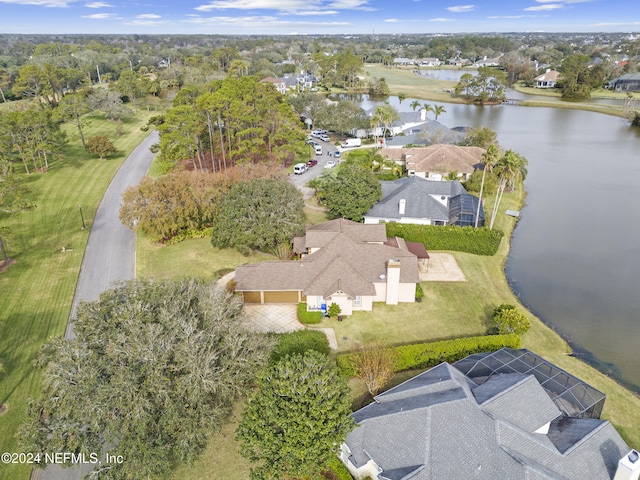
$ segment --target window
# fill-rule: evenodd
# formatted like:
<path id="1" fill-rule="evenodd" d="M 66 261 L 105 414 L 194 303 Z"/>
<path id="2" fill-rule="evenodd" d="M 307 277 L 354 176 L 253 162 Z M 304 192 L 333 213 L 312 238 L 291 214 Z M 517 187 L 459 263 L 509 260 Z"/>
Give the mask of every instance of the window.
<path id="1" fill-rule="evenodd" d="M 353 306 L 356 307 L 360 307 L 361 305 L 361 296 L 355 296 L 354 300 L 353 301 Z"/>

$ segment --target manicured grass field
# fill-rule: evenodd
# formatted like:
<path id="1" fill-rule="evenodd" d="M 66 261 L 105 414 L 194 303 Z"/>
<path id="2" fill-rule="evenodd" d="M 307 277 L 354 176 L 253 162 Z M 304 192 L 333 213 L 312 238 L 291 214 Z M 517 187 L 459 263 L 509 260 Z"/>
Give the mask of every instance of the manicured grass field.
<path id="1" fill-rule="evenodd" d="M 10 227 L 9 255 L 16 261 L 6 272 L 0 274 L 0 354 L 8 371 L 0 380 L 0 403 L 8 404 L 8 411 L 0 417 L 0 452 L 20 452 L 14 434 L 27 414 L 27 397 L 39 395 L 41 375 L 32 365 L 43 343 L 51 338 L 63 336 L 69 314 L 89 229 L 81 230 L 80 204 L 88 228 L 105 190 L 120 164 L 147 134 L 139 131 L 149 115 L 144 111 L 123 122 L 121 137 L 116 134 L 116 124 L 95 116 L 85 131 L 86 138 L 99 134 L 107 135 L 118 148 L 118 154 L 103 162 L 86 154 L 76 137 L 78 131 L 68 127 L 69 141 L 62 158 L 52 161 L 50 170 L 45 174 L 33 173 L 27 179 L 36 208 L 10 217 L 1 217 L 1 224 Z M 3 465 L 0 469 L 0 479 L 25 479 L 29 477 L 29 466 Z"/>

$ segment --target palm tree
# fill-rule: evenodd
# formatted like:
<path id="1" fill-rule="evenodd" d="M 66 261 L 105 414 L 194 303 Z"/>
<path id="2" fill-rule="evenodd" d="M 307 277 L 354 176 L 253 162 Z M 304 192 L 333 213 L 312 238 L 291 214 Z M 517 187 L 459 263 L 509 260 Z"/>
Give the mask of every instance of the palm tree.
<path id="1" fill-rule="evenodd" d="M 440 105 L 434 105 L 433 111 L 435 115 L 435 120 L 437 120 L 438 116 L 441 114 L 446 112 L 446 110 L 444 106 Z"/>
<path id="2" fill-rule="evenodd" d="M 429 104 L 428 103 L 424 103 L 422 108 L 425 110 L 425 111 L 427 115 L 429 111 L 433 111 L 433 107 Z"/>
<path id="3" fill-rule="evenodd" d="M 496 163 L 496 171 L 498 172 L 500 180 L 496 194 L 496 201 L 493 208 L 490 224 L 490 229 L 492 229 L 505 188 L 509 185 L 513 189 L 516 181 L 519 178 L 525 179 L 527 173 L 526 166 L 528 162 L 524 157 L 509 149 L 500 160 Z"/>
<path id="4" fill-rule="evenodd" d="M 491 172 L 498 160 L 500 155 L 500 150 L 496 144 L 491 144 L 482 156 L 483 164 L 483 171 L 480 190 L 479 195 L 479 199 L 475 218 L 475 222 L 474 227 L 477 228 L 478 226 L 479 216 L 482 199 L 485 177 L 487 171 Z"/>
<path id="5" fill-rule="evenodd" d="M 417 100 L 414 100 L 410 105 L 410 106 L 414 112 L 421 106 L 421 102 Z"/>
<path id="6" fill-rule="evenodd" d="M 401 92 L 397 95 L 400 105 L 405 98 L 406 100 L 406 94 L 405 94 Z"/>

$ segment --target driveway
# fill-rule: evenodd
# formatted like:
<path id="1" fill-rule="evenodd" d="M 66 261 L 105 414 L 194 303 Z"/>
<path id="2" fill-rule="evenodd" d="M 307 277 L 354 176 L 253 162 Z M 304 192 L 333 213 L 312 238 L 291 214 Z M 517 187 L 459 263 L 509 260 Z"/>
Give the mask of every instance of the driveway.
<path id="1" fill-rule="evenodd" d="M 311 157 L 311 150 L 310 153 L 310 158 L 318 159 L 318 164 L 310 168 L 305 172 L 301 174 L 291 174 L 289 177 L 290 182 L 299 189 L 301 189 L 310 181 L 321 176 L 325 171 L 324 166 L 328 160 L 336 160 L 334 155 L 336 151 L 341 150 L 330 142 L 324 142 L 317 138 L 314 138 L 314 141 L 322 146 L 323 150 L 323 155 Z"/>

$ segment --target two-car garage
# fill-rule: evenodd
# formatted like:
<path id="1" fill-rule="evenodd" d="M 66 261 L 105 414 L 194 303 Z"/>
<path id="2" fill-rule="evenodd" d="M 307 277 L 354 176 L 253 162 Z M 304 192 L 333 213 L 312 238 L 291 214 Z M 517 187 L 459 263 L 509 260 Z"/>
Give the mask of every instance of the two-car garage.
<path id="1" fill-rule="evenodd" d="M 296 304 L 300 302 L 305 302 L 306 298 L 301 291 L 243 291 L 242 294 L 245 303 L 252 304 Z"/>

